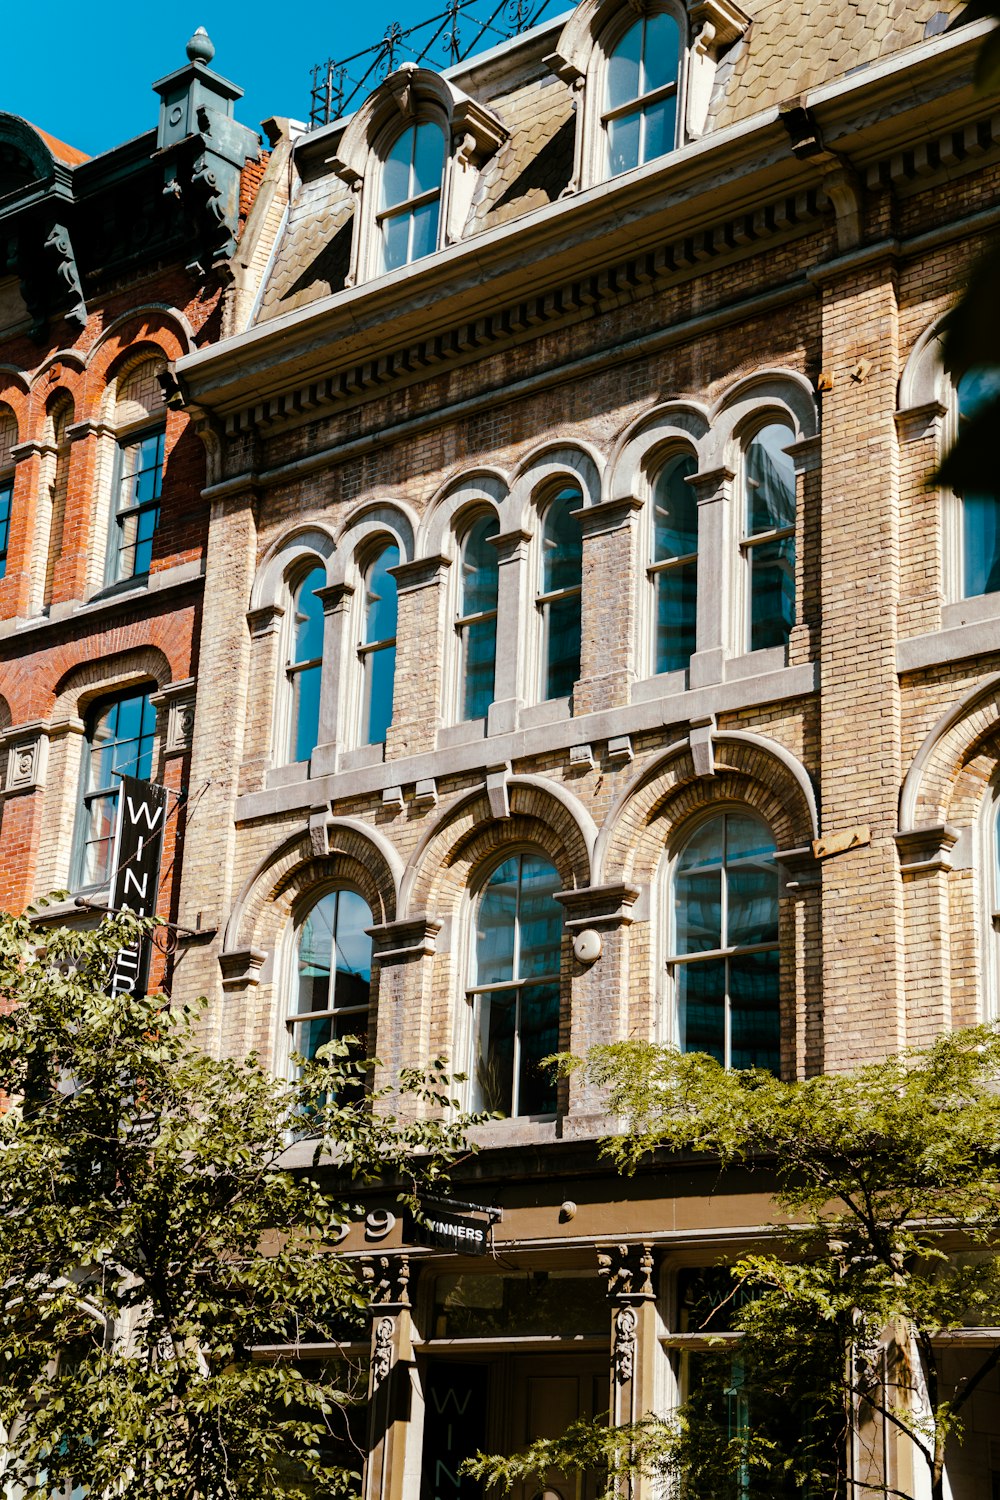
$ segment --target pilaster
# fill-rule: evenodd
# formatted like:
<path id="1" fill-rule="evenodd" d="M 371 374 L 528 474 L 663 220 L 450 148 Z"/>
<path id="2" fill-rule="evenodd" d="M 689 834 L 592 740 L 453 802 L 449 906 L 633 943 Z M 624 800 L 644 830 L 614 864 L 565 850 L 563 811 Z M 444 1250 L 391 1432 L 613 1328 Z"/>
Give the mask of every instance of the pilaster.
<path id="1" fill-rule="evenodd" d="M 725 658 L 733 649 L 731 622 L 726 613 L 726 601 L 733 600 L 733 563 L 729 538 L 733 529 L 730 514 L 734 473 L 725 466 L 687 477 L 687 481 L 695 490 L 698 508 L 698 534 L 696 648 L 689 663 L 689 684 L 692 689 L 723 682 Z"/>
<path id="2" fill-rule="evenodd" d="M 580 676 L 572 697 L 576 714 L 627 705 L 635 672 L 635 578 L 636 556 L 634 515 L 643 503 L 635 497 L 627 497 L 587 506 L 574 513 L 583 533 L 583 578 L 581 607 L 582 627 Z"/>
<path id="3" fill-rule="evenodd" d="M 637 1421 L 655 1409 L 655 1377 L 658 1352 L 654 1251 L 651 1243 L 597 1246 L 599 1271 L 606 1281 L 611 1313 L 610 1419 L 613 1426 L 623 1426 Z M 626 1477 L 628 1500 L 642 1500 L 650 1484 L 638 1475 L 631 1474 Z"/>
<path id="4" fill-rule="evenodd" d="M 367 1258 L 361 1262 L 361 1277 L 370 1298 L 371 1340 L 368 1452 L 363 1489 L 364 1500 L 401 1500 L 406 1441 L 413 1428 L 410 1419 L 411 1403 L 411 1383 L 415 1369 L 412 1339 L 411 1276 L 409 1257 L 404 1254 Z"/>

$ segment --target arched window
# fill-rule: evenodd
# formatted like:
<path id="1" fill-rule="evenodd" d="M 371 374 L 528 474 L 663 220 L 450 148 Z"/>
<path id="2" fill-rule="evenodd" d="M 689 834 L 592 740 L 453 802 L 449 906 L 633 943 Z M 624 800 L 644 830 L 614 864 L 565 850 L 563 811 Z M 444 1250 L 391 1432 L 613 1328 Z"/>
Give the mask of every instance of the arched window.
<path id="1" fill-rule="evenodd" d="M 652 487 L 652 541 L 649 573 L 654 593 L 654 672 L 661 673 L 686 669 L 696 644 L 698 518 L 697 497 L 687 478 L 698 470 L 692 454 L 682 453 L 670 459 L 659 472 Z"/>
<path id="2" fill-rule="evenodd" d="M 293 589 L 290 652 L 286 670 L 289 687 L 289 733 L 287 754 L 292 762 L 305 761 L 311 757 L 318 738 L 320 690 L 321 684 L 324 626 L 323 604 L 316 591 L 325 585 L 325 570 L 321 567 L 313 567 Z"/>
<path id="3" fill-rule="evenodd" d="M 397 592 L 396 583 L 389 570 L 399 565 L 400 559 L 399 547 L 391 544 L 386 546 L 369 565 L 364 576 L 364 631 L 359 653 L 363 676 L 362 722 L 361 742 L 365 744 L 383 744 L 392 718 L 396 648 L 397 608 Z"/>
<path id="4" fill-rule="evenodd" d="M 552 1114 L 556 1107 L 555 1081 L 549 1070 L 540 1068 L 541 1060 L 558 1049 L 562 910 L 553 897 L 561 884 L 556 870 L 542 857 L 528 852 L 511 855 L 493 870 L 476 902 L 468 997 L 473 1039 L 469 1072 L 472 1079 L 472 1107 L 511 1116 Z"/>
<path id="5" fill-rule="evenodd" d="M 670 152 L 676 144 L 678 129 L 678 95 L 681 60 L 681 40 L 679 24 L 670 13 L 660 10 L 636 19 L 610 50 L 606 62 L 602 117 L 606 143 L 606 175 L 611 177 Z"/>
<path id="6" fill-rule="evenodd" d="M 582 566 L 582 532 L 574 514 L 583 504 L 582 493 L 574 485 L 558 491 L 546 508 L 541 529 L 541 569 L 540 588 L 536 603 L 542 622 L 542 652 L 541 695 L 544 700 L 569 697 L 580 672 Z"/>
<path id="7" fill-rule="evenodd" d="M 743 550 L 747 575 L 748 629 L 750 651 L 786 645 L 795 621 L 795 530 L 796 508 L 794 463 L 785 450 L 794 439 L 791 430 L 782 423 L 771 422 L 757 430 L 745 449 L 743 462 L 745 502 Z"/>
<path id="8" fill-rule="evenodd" d="M 155 358 L 140 363 L 121 379 L 117 393 L 115 424 L 120 434 L 117 450 L 113 490 L 112 523 L 110 529 L 105 583 L 112 584 L 148 574 L 152 558 L 153 539 L 159 520 L 164 458 L 165 426 L 164 398 L 156 376 L 163 368 L 163 359 Z"/>
<path id="9" fill-rule="evenodd" d="M 18 433 L 16 417 L 9 409 L 0 405 L 0 579 L 5 575 L 7 562 L 14 481 L 14 468 L 12 450 L 17 443 Z"/>
<path id="10" fill-rule="evenodd" d="M 494 698 L 499 566 L 498 552 L 491 542 L 499 533 L 499 523 L 494 515 L 484 515 L 475 520 L 467 532 L 460 549 L 459 605 L 456 626 L 459 643 L 459 709 L 462 720 L 483 718 Z"/>
<path id="11" fill-rule="evenodd" d="M 156 714 L 147 689 L 140 689 L 98 702 L 87 715 L 80 802 L 76 822 L 73 888 L 82 889 L 102 886 L 110 880 L 120 776 L 124 774 L 144 780 L 151 776 Z"/>
<path id="12" fill-rule="evenodd" d="M 441 194 L 446 148 L 445 134 L 440 124 L 432 120 L 423 120 L 407 128 L 396 139 L 382 162 L 377 220 L 380 244 L 380 272 L 389 272 L 431 253 L 439 246 Z"/>
<path id="13" fill-rule="evenodd" d="M 962 561 L 961 572 L 963 597 L 972 597 L 1000 591 L 1000 493 L 969 493 L 961 495 L 962 521 Z M 978 412 L 985 402 L 995 397 L 1000 389 L 1000 368 L 975 368 L 967 371 L 958 381 L 956 391 L 959 430 Z"/>
<path id="14" fill-rule="evenodd" d="M 682 1050 L 707 1052 L 728 1068 L 759 1067 L 779 1071 L 779 999 L 778 876 L 773 838 L 757 818 L 730 811 L 701 823 L 683 845 L 673 864 L 671 887 L 671 954 L 667 962 L 674 986 L 678 1042 Z"/>
<path id="15" fill-rule="evenodd" d="M 373 925 L 372 913 L 363 899 L 351 889 L 329 890 L 310 905 L 296 931 L 295 966 L 290 1009 L 285 1021 L 289 1051 L 311 1061 L 320 1047 L 335 1039 L 358 1038 L 362 1055 L 366 1055 L 371 975 L 372 941 L 366 930 Z"/>

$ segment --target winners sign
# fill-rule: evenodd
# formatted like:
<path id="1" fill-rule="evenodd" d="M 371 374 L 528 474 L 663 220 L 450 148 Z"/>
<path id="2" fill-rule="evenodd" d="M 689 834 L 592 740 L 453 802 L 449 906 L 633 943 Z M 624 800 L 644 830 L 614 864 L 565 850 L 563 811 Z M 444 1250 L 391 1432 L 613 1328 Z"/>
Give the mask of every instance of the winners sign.
<path id="1" fill-rule="evenodd" d="M 160 864 L 167 800 L 167 788 L 122 775 L 119 787 L 113 880 L 109 905 L 112 910 L 128 909 L 141 916 L 155 915 L 158 893 Z M 111 979 L 112 993 L 128 992 L 138 997 L 146 995 L 152 941 L 146 936 L 123 948 L 117 957 Z"/>

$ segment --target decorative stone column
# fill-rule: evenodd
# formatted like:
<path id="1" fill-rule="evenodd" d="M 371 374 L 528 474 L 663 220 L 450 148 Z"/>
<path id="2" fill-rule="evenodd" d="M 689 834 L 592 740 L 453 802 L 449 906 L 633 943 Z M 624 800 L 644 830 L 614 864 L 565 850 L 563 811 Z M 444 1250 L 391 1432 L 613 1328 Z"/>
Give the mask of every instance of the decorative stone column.
<path id="1" fill-rule="evenodd" d="M 442 594 L 451 560 L 441 554 L 400 564 L 390 570 L 397 583 L 398 613 L 393 715 L 386 737 L 386 761 L 435 750 L 437 731 L 442 722 L 442 668 L 446 652 L 442 632 Z"/>
<path id="2" fill-rule="evenodd" d="M 643 503 L 635 497 L 623 497 L 584 507 L 574 513 L 583 533 L 583 565 L 581 615 L 581 667 L 573 701 L 575 715 L 623 706 L 629 702 L 631 683 L 635 675 L 635 544 L 633 516 Z"/>
<path id="3" fill-rule="evenodd" d="M 574 955 L 570 963 L 571 981 L 570 1051 L 582 1057 L 590 1047 L 629 1035 L 626 942 L 628 928 L 634 919 L 633 908 L 640 894 L 639 887 L 623 883 L 558 892 L 555 899 L 565 908 L 564 929 L 574 945 Z M 568 1078 L 569 1106 L 563 1134 L 588 1133 L 603 1116 L 603 1095 L 577 1071 Z M 586 951 L 587 943 L 578 943 L 581 934 L 595 934 L 601 951 L 592 959 Z M 585 953 L 582 959 L 576 955 L 578 948 Z"/>
<path id="4" fill-rule="evenodd" d="M 953 969 L 948 879 L 953 866 L 951 856 L 960 831 L 947 823 L 896 834 L 903 884 L 906 930 L 911 936 L 906 949 L 906 1044 L 912 1046 L 927 1046 L 944 1031 L 967 1020 L 952 1017 L 952 983 Z"/>
<path id="5" fill-rule="evenodd" d="M 528 586 L 526 577 L 531 533 L 518 529 L 493 537 L 490 542 L 498 551 L 497 645 L 495 671 L 494 700 L 489 709 L 486 730 L 489 736 L 512 732 L 517 726 L 518 716 L 526 695 L 525 662 L 533 658 L 529 645 L 534 624 L 533 606 L 527 597 L 522 603 L 522 595 Z"/>
<path id="6" fill-rule="evenodd" d="M 347 687 L 351 671 L 357 671 L 357 661 L 350 635 L 354 592 L 353 584 L 342 582 L 315 590 L 324 610 L 323 660 L 319 708 L 318 741 L 312 757 L 311 769 L 314 776 L 333 774 L 338 768 L 341 752 L 350 741 L 347 726 L 344 721 L 349 697 Z"/>
<path id="7" fill-rule="evenodd" d="M 369 1294 L 369 1314 L 371 1321 L 371 1359 L 369 1379 L 369 1403 L 368 1456 L 365 1468 L 363 1491 L 364 1500 L 398 1500 L 402 1493 L 406 1441 L 410 1431 L 411 1387 L 414 1372 L 409 1257 L 399 1253 L 364 1259 L 361 1263 L 361 1278 Z"/>
<path id="8" fill-rule="evenodd" d="M 659 1352 L 653 1246 L 649 1243 L 600 1245 L 597 1249 L 599 1272 L 606 1280 L 611 1316 L 610 1420 L 612 1425 L 620 1427 L 637 1421 L 654 1410 L 656 1363 Z M 641 1500 L 648 1484 L 636 1474 L 622 1475 L 629 1500 Z"/>
<path id="9" fill-rule="evenodd" d="M 732 557 L 730 507 L 734 474 L 725 466 L 687 477 L 687 481 L 695 490 L 698 508 L 696 647 L 689 664 L 689 686 L 695 688 L 723 682 L 725 658 L 733 650 L 732 629 L 726 602 L 733 599 L 734 561 Z"/>

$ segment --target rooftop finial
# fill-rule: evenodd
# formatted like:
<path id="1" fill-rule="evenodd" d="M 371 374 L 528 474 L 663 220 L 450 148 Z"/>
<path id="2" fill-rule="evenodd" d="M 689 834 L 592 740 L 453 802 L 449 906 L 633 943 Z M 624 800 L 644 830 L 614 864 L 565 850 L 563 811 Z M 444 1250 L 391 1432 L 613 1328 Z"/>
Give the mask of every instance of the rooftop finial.
<path id="1" fill-rule="evenodd" d="M 204 27 L 199 26 L 191 37 L 186 46 L 187 55 L 191 62 L 200 62 L 207 65 L 211 62 L 215 54 L 215 48 Z"/>

